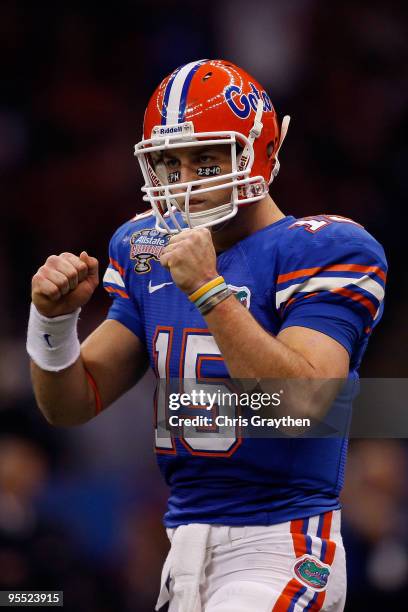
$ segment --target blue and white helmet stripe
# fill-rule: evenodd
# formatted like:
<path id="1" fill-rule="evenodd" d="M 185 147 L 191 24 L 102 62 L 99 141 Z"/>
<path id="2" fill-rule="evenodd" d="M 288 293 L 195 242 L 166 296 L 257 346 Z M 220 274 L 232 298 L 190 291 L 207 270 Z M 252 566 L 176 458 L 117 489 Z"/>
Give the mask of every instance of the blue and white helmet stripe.
<path id="1" fill-rule="evenodd" d="M 208 60 L 204 59 L 187 64 L 179 68 L 174 72 L 169 80 L 164 94 L 161 125 L 172 125 L 184 122 L 185 118 L 185 113 L 188 91 L 193 77 L 195 73 L 202 64 Z"/>
<path id="2" fill-rule="evenodd" d="M 172 87 L 173 82 L 177 75 L 180 71 L 182 69 L 182 65 L 174 71 L 169 80 L 167 84 L 166 89 L 164 94 L 162 112 L 162 118 L 161 123 L 162 125 L 166 125 L 167 117 L 167 112 L 169 100 L 169 98 Z"/>

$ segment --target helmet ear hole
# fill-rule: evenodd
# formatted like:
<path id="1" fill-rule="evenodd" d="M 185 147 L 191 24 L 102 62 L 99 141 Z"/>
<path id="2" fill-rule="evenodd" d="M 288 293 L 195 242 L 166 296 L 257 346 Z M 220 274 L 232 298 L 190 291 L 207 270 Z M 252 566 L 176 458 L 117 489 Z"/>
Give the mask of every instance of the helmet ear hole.
<path id="1" fill-rule="evenodd" d="M 274 141 L 270 141 L 267 145 L 266 150 L 268 159 L 272 159 L 274 150 Z"/>

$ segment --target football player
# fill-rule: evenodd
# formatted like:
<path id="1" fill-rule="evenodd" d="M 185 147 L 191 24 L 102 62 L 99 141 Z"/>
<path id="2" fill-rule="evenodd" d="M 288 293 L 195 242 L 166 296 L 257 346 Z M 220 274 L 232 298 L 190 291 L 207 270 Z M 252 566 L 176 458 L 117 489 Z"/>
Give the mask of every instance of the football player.
<path id="1" fill-rule="evenodd" d="M 86 253 L 51 255 L 34 276 L 27 345 L 32 362 L 32 378 L 38 405 L 51 424 L 63 425 L 84 424 L 135 384 L 150 365 L 158 379 L 232 378 L 239 379 L 355 379 L 370 336 L 381 317 L 387 266 L 382 247 L 358 223 L 331 213 L 297 219 L 280 211 L 269 194 L 269 186 L 279 170 L 278 154 L 290 121 L 286 116 L 279 127 L 276 112 L 266 91 L 251 75 L 225 60 L 202 60 L 186 64 L 165 78 L 155 91 L 145 113 L 143 139 L 134 148 L 146 182 L 142 190 L 151 209 L 123 224 L 112 237 L 104 285 L 113 300 L 106 320 L 79 346 L 76 328 L 79 311 L 91 297 L 98 283 L 98 261 Z M 345 555 L 341 537 L 339 495 L 343 482 L 347 440 L 343 438 L 242 438 L 238 428 L 225 438 L 182 428 L 178 437 L 162 425 L 167 413 L 166 395 L 160 386 L 155 398 L 156 449 L 159 466 L 171 491 L 164 521 L 172 546 L 163 570 L 158 610 L 170 600 L 170 612 L 238 612 L 343 610 L 346 593 Z M 309 415 L 314 418 L 314 405 L 309 405 Z"/>

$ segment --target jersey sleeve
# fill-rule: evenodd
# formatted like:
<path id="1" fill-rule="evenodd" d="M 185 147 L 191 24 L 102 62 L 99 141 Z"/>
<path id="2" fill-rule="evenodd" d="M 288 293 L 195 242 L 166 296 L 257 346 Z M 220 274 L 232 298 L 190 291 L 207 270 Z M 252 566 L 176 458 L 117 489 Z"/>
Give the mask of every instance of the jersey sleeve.
<path id="1" fill-rule="evenodd" d="M 330 227 L 321 230 L 318 235 L 304 235 L 305 231 L 304 227 L 294 228 L 298 240 L 292 238 L 281 258 L 276 290 L 276 306 L 282 322 L 281 330 L 293 326 L 301 326 L 319 331 L 333 338 L 346 348 L 351 358 L 359 345 L 371 332 L 382 316 L 387 267 L 387 262 L 381 245 L 360 226 L 351 227 L 345 223 L 336 223 L 337 227 Z"/>
<path id="2" fill-rule="evenodd" d="M 130 330 L 145 343 L 145 333 L 139 306 L 136 301 L 132 296 L 127 286 L 126 253 L 121 251 L 120 230 L 113 237 L 110 242 L 109 249 L 109 264 L 103 278 L 103 286 L 113 300 L 106 318 L 117 320 Z"/>

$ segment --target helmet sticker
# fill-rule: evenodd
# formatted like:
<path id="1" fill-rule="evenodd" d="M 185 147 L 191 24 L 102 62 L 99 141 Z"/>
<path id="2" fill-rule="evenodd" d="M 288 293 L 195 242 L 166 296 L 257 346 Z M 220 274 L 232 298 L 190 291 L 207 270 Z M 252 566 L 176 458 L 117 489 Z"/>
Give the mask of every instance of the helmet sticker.
<path id="1" fill-rule="evenodd" d="M 207 60 L 201 60 L 192 62 L 180 67 L 173 73 L 168 81 L 164 94 L 163 105 L 161 112 L 162 117 L 161 124 L 166 125 L 177 123 L 183 123 L 185 119 L 185 115 L 188 93 L 192 79 L 194 75 L 200 67 Z"/>
<path id="2" fill-rule="evenodd" d="M 216 165 L 212 165 L 214 166 L 204 167 L 198 167 L 197 172 L 198 176 L 208 177 L 209 176 L 216 176 L 220 174 L 221 174 L 221 167 Z"/>
<path id="3" fill-rule="evenodd" d="M 184 136 L 188 136 L 194 132 L 194 127 L 193 122 L 189 121 L 183 123 L 165 126 L 158 125 L 153 127 L 152 134 L 152 138 L 157 138 L 165 136 L 172 136 L 177 135 Z"/>
<path id="4" fill-rule="evenodd" d="M 180 171 L 177 170 L 168 174 L 168 180 L 169 184 L 174 183 L 180 181 L 180 175 L 181 177 Z"/>
<path id="5" fill-rule="evenodd" d="M 257 102 L 261 97 L 263 101 L 263 112 L 272 112 L 273 108 L 272 102 L 265 90 L 259 91 L 255 85 L 251 82 L 249 83 L 251 90 L 248 94 L 242 93 L 242 88 L 236 85 L 231 85 L 225 89 L 224 94 L 227 103 L 231 110 L 241 119 L 246 119 L 250 114 L 252 109 L 255 113 L 257 110 Z M 234 93 L 238 95 L 233 97 Z"/>

